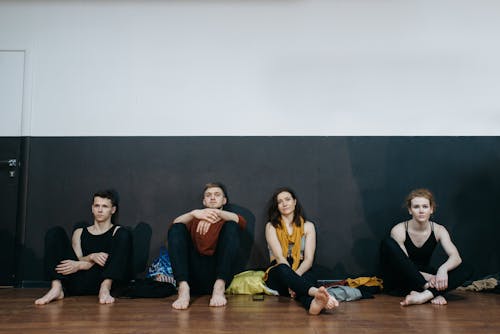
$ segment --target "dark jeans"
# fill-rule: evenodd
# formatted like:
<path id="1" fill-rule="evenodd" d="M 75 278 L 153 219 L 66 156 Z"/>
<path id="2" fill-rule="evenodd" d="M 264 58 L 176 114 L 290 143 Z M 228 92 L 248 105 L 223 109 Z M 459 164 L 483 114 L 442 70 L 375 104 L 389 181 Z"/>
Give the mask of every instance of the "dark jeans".
<path id="1" fill-rule="evenodd" d="M 422 292 L 426 281 L 420 272 L 421 270 L 430 274 L 435 274 L 435 270 L 428 268 L 418 268 L 404 252 L 395 240 L 389 237 L 382 241 L 380 251 L 380 257 L 382 272 L 384 283 L 384 289 L 390 294 L 403 296 L 408 294 L 411 291 L 417 291 Z M 456 288 L 472 276 L 472 271 L 467 265 L 463 264 L 448 272 L 448 289 L 441 291 L 431 288 L 427 289 L 432 292 L 434 296 L 442 295 Z"/>
<path id="2" fill-rule="evenodd" d="M 112 238 L 111 249 L 107 252 L 109 256 L 104 267 L 95 264 L 88 270 L 81 270 L 73 274 L 67 275 L 60 274 L 55 271 L 55 267 L 63 260 L 70 260 L 79 261 L 73 249 L 69 238 L 65 231 L 62 227 L 54 227 L 49 230 L 45 237 L 45 268 L 47 277 L 51 280 L 60 280 L 63 286 L 65 294 L 70 295 L 93 295 L 98 294 L 101 282 L 105 279 L 112 279 L 113 283 L 112 287 L 114 292 L 117 288 L 127 283 L 130 276 L 131 263 L 130 258 L 132 246 L 132 239 L 129 231 L 123 227 L 118 229 Z"/>
<path id="3" fill-rule="evenodd" d="M 186 281 L 189 285 L 192 292 L 196 294 L 212 294 L 213 286 L 217 279 L 224 279 L 227 288 L 232 280 L 235 273 L 236 257 L 238 253 L 239 245 L 239 227 L 237 223 L 232 221 L 227 221 L 222 228 L 219 235 L 216 249 L 214 255 L 210 256 L 202 255 L 196 250 L 192 242 L 190 234 L 185 224 L 181 223 L 173 224 L 170 228 L 168 234 L 168 249 L 174 275 L 177 282 Z"/>
<path id="4" fill-rule="evenodd" d="M 308 311 L 313 298 L 314 297 L 309 296 L 308 292 L 311 287 L 315 287 L 317 280 L 312 269 L 300 276 L 289 266 L 285 264 L 280 264 L 269 270 L 266 285 L 270 288 L 278 291 L 281 296 L 290 296 L 288 289 L 293 290 L 296 294 L 296 298 Z"/>

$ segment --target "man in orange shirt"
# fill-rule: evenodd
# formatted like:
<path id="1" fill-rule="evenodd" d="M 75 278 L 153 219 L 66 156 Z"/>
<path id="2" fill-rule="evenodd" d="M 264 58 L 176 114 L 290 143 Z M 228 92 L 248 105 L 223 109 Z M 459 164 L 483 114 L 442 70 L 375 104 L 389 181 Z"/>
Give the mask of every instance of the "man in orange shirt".
<path id="1" fill-rule="evenodd" d="M 190 290 L 198 294 L 212 294 L 209 305 L 216 307 L 227 305 L 227 301 L 224 294 L 226 286 L 230 284 L 234 274 L 233 269 L 239 246 L 238 228 L 245 228 L 246 222 L 242 216 L 223 209 L 228 202 L 226 187 L 220 183 L 209 183 L 205 185 L 203 196 L 204 209 L 196 209 L 188 212 L 176 218 L 168 231 L 168 248 L 174 274 L 178 288 L 178 297 L 171 306 L 175 309 L 188 309 L 190 300 Z"/>

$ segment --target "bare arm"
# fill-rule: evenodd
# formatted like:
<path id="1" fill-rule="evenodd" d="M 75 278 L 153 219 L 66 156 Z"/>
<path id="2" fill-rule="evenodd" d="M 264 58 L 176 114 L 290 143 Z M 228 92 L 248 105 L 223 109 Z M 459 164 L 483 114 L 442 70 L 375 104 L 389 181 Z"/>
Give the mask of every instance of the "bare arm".
<path id="1" fill-rule="evenodd" d="M 306 222 L 304 226 L 305 239 L 305 243 L 304 258 L 302 262 L 298 268 L 297 267 L 296 273 L 301 276 L 311 268 L 314 260 L 315 251 L 316 247 L 316 234 L 314 224 L 310 222 Z"/>
<path id="2" fill-rule="evenodd" d="M 239 216 L 236 214 L 232 212 L 223 210 L 219 210 L 219 216 L 222 220 L 229 221 L 233 221 L 237 223 L 239 223 Z"/>
<path id="3" fill-rule="evenodd" d="M 406 255 L 408 257 L 408 253 L 404 245 L 404 244 L 406 237 L 406 232 L 405 228 L 404 223 L 399 223 L 393 227 L 390 234 L 391 238 L 395 240 Z"/>
<path id="4" fill-rule="evenodd" d="M 289 264 L 285 257 L 282 253 L 282 249 L 279 241 L 277 236 L 275 227 L 269 222 L 266 225 L 265 235 L 268 246 L 271 250 L 273 255 L 274 255 L 275 259 L 278 264 L 285 264 L 289 266 Z"/>
<path id="5" fill-rule="evenodd" d="M 220 220 L 219 211 L 222 210 L 206 208 L 204 209 L 196 209 L 188 212 L 174 219 L 173 223 L 181 223 L 186 224 L 190 222 L 195 218 L 206 221 L 210 223 L 214 223 Z"/>
<path id="6" fill-rule="evenodd" d="M 460 256 L 458 250 L 451 240 L 451 238 L 448 232 L 444 226 L 436 224 L 435 229 L 438 233 L 437 234 L 437 238 L 440 243 L 448 256 L 447 261 L 442 264 L 439 268 L 439 270 L 445 270 L 448 272 L 454 269 L 459 265 L 460 265 L 462 261 Z"/>
<path id="7" fill-rule="evenodd" d="M 228 211 L 217 209 L 206 208 L 204 209 L 199 209 L 193 210 L 178 217 L 173 221 L 174 224 L 179 223 L 187 224 L 196 218 L 199 222 L 197 227 L 196 232 L 202 234 L 200 235 L 205 235 L 208 231 L 211 225 L 217 223 L 221 221 L 234 221 L 237 223 L 239 222 L 239 218 L 237 214 Z"/>
<path id="8" fill-rule="evenodd" d="M 79 260 L 77 261 L 67 259 L 63 260 L 56 266 L 55 270 L 59 273 L 64 275 L 68 275 L 76 272 L 80 270 L 87 270 L 91 268 L 94 264 L 89 258 L 89 256 L 83 257 L 82 255 L 81 242 L 80 240 L 83 229 L 79 228 L 74 231 L 72 238 L 72 247 L 76 255 Z"/>
<path id="9" fill-rule="evenodd" d="M 432 285 L 438 290 L 445 290 L 448 286 L 448 272 L 453 269 L 460 265 L 462 261 L 458 251 L 456 247 L 451 240 L 450 236 L 448 232 L 445 227 L 437 224 L 436 223 L 434 229 L 437 239 L 441 244 L 448 256 L 448 258 L 439 268 L 435 276 L 435 279 Z"/>

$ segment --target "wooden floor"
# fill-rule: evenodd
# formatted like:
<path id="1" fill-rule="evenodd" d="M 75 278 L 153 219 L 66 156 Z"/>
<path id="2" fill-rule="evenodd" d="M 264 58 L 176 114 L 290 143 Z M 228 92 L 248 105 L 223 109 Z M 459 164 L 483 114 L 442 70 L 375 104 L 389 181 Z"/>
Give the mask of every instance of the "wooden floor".
<path id="1" fill-rule="evenodd" d="M 194 300 L 190 308 L 185 311 L 177 311 L 170 308 L 175 296 L 164 299 L 118 299 L 114 305 L 99 305 L 95 296 L 70 297 L 44 306 L 35 306 L 32 301 L 44 293 L 43 289 L 10 289 L 0 289 L 0 333 L 28 334 L 33 333 L 113 333 L 121 334 L 138 333 L 159 333 L 163 334 L 176 333 L 250 333 L 254 334 L 277 333 L 296 334 L 318 333 L 500 333 L 500 295 L 469 292 L 454 292 L 448 306 L 438 306 L 427 304 L 403 308 L 399 306 L 399 298 L 385 295 L 377 295 L 375 299 L 370 299 L 342 303 L 334 312 L 310 317 L 299 304 L 292 300 L 285 298 L 266 296 L 264 301 L 252 301 L 250 296 L 228 296 L 228 306 L 220 308 L 208 307 L 208 296 L 200 297 Z"/>

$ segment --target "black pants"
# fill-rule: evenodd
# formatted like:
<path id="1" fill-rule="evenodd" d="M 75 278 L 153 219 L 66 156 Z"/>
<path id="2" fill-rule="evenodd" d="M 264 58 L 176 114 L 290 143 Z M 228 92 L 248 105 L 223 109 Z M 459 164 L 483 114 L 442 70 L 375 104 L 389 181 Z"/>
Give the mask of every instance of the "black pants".
<path id="1" fill-rule="evenodd" d="M 292 290 L 296 293 L 296 298 L 308 311 L 313 298 L 308 293 L 310 288 L 316 286 L 317 280 L 312 270 L 307 271 L 301 276 L 296 273 L 291 267 L 284 264 L 279 264 L 268 271 L 268 278 L 265 284 L 270 288 L 278 291 L 281 296 L 290 296 L 288 288 Z"/>
<path id="2" fill-rule="evenodd" d="M 168 235 L 168 249 L 174 275 L 177 282 L 186 281 L 189 285 L 194 294 L 211 294 L 213 290 L 213 285 L 217 279 L 224 279 L 227 288 L 231 282 L 235 273 L 236 255 L 237 257 L 239 246 L 239 227 L 237 223 L 232 221 L 227 221 L 222 228 L 219 235 L 215 253 L 211 256 L 201 255 L 195 248 L 192 242 L 191 236 L 185 224 L 181 223 L 173 224 L 169 230 Z"/>
<path id="3" fill-rule="evenodd" d="M 101 284 L 104 279 L 113 279 L 113 293 L 120 287 L 126 284 L 130 278 L 131 268 L 131 261 L 132 239 L 129 231 L 122 227 L 118 229 L 112 238 L 111 250 L 107 252 L 109 256 L 104 267 L 95 264 L 88 270 L 81 270 L 75 273 L 68 275 L 63 275 L 56 272 L 55 267 L 63 260 L 70 260 L 79 261 L 73 249 L 69 238 L 65 231 L 62 227 L 54 227 L 49 230 L 45 237 L 45 267 L 47 278 L 51 280 L 61 280 L 65 294 L 70 295 L 93 295 L 98 294 Z"/>
<path id="4" fill-rule="evenodd" d="M 395 240 L 389 237 L 382 241 L 380 251 L 380 255 L 382 274 L 384 281 L 384 289 L 390 294 L 403 296 L 408 294 L 411 291 L 418 291 L 420 292 L 424 290 L 424 286 L 427 282 L 420 271 L 426 272 L 430 274 L 436 274 L 435 270 L 428 268 L 418 268 L 409 258 L 404 252 Z M 441 295 L 456 288 L 472 276 L 472 270 L 466 265 L 462 264 L 448 272 L 448 289 L 441 291 L 431 288 L 427 289 L 435 296 Z"/>

